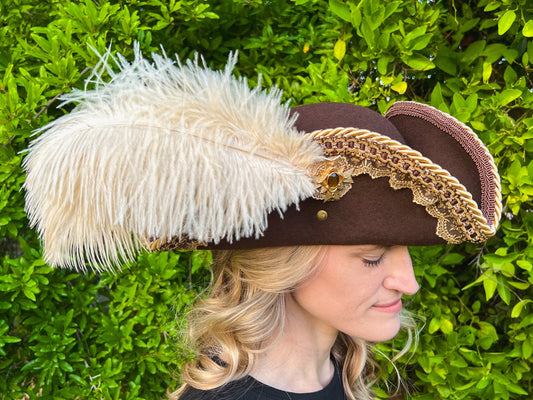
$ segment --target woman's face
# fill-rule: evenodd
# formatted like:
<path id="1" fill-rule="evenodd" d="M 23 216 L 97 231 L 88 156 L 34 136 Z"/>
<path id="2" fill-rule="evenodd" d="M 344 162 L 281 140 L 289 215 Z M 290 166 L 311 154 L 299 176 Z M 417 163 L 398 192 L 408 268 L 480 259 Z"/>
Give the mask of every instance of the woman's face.
<path id="1" fill-rule="evenodd" d="M 401 297 L 404 293 L 410 295 L 416 293 L 419 287 L 416 281 L 407 247 L 403 246 L 386 247 L 370 245 L 359 245 L 357 246 L 327 246 L 324 256 L 315 273 L 294 291 L 292 297 L 294 301 L 289 314 L 307 324 L 311 324 L 313 329 L 324 330 L 336 336 L 339 330 L 351 336 L 374 342 L 389 340 L 397 334 L 400 327 L 399 313 L 402 307 Z"/>

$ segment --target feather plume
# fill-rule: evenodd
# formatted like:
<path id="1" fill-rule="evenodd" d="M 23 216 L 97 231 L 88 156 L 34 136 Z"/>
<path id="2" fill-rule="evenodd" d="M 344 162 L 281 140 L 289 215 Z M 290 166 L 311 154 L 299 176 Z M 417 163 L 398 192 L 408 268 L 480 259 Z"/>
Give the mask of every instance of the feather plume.
<path id="1" fill-rule="evenodd" d="M 181 237 L 216 243 L 223 238 L 231 242 L 243 237 L 260 236 L 267 226 L 267 215 L 274 210 L 280 212 L 313 194 L 315 186 L 307 174 L 307 167 L 322 157 L 319 146 L 300 135 L 293 126 L 288 106 L 280 104 L 281 94 L 277 89 L 266 92 L 258 86 L 250 89 L 245 79 L 233 77 L 232 71 L 237 59 L 236 54 L 230 55 L 226 68 L 220 71 L 210 70 L 196 59 L 182 64 L 163 55 L 152 54 L 153 63 L 145 60 L 136 44 L 134 61 L 130 63 L 121 56 L 112 57 L 109 51 L 102 56 L 84 90 L 75 90 L 63 97 L 64 103 L 78 103 L 75 109 L 39 130 L 40 135 L 31 144 L 23 165 L 27 171 L 26 190 L 26 208 L 31 224 L 42 237 L 45 260 L 51 265 L 85 270 L 87 261 L 96 269 L 111 269 L 133 258 L 151 239 Z M 111 78 L 107 83 L 102 79 L 105 70 Z M 118 65 L 119 71 L 114 73 L 110 60 Z"/>

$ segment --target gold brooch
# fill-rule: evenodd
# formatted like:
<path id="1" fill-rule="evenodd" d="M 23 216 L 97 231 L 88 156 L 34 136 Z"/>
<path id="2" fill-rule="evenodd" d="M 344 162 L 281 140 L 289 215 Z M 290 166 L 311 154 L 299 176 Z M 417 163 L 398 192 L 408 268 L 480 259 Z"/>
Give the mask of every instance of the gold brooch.
<path id="1" fill-rule="evenodd" d="M 352 176 L 353 170 L 344 157 L 338 156 L 334 158 L 327 158 L 315 164 L 311 168 L 311 173 L 314 178 L 314 181 L 316 185 L 316 192 L 312 197 L 319 200 L 330 201 L 338 200 L 342 197 L 349 191 L 353 183 Z"/>

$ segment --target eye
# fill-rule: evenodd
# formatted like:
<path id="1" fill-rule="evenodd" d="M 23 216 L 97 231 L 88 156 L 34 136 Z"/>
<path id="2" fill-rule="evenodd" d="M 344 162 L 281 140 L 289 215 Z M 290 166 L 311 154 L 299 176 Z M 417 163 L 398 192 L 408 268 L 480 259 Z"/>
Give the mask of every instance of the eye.
<path id="1" fill-rule="evenodd" d="M 376 267 L 380 265 L 384 257 L 384 254 L 382 254 L 379 258 L 375 259 L 369 259 L 363 258 L 362 260 L 364 265 L 368 267 Z"/>

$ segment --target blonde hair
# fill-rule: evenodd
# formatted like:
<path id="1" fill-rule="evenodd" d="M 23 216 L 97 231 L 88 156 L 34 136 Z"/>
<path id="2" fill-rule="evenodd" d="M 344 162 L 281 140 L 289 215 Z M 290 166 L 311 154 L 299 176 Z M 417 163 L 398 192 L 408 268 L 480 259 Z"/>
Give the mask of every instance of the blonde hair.
<path id="1" fill-rule="evenodd" d="M 189 315 L 189 336 L 197 354 L 196 359 L 185 364 L 182 369 L 184 385 L 168 397 L 172 400 L 178 399 L 189 386 L 207 391 L 248 375 L 253 368 L 259 354 L 283 332 L 285 317 L 285 299 L 299 284 L 314 273 L 325 252 L 324 246 L 297 246 L 254 249 L 248 250 L 225 250 L 213 252 L 213 265 L 214 283 L 209 297 L 198 302 Z M 370 344 L 363 340 L 339 333 L 331 353 L 342 370 L 342 379 L 345 392 L 349 400 L 369 400 L 373 398 L 370 386 L 375 383 L 375 365 Z"/>

